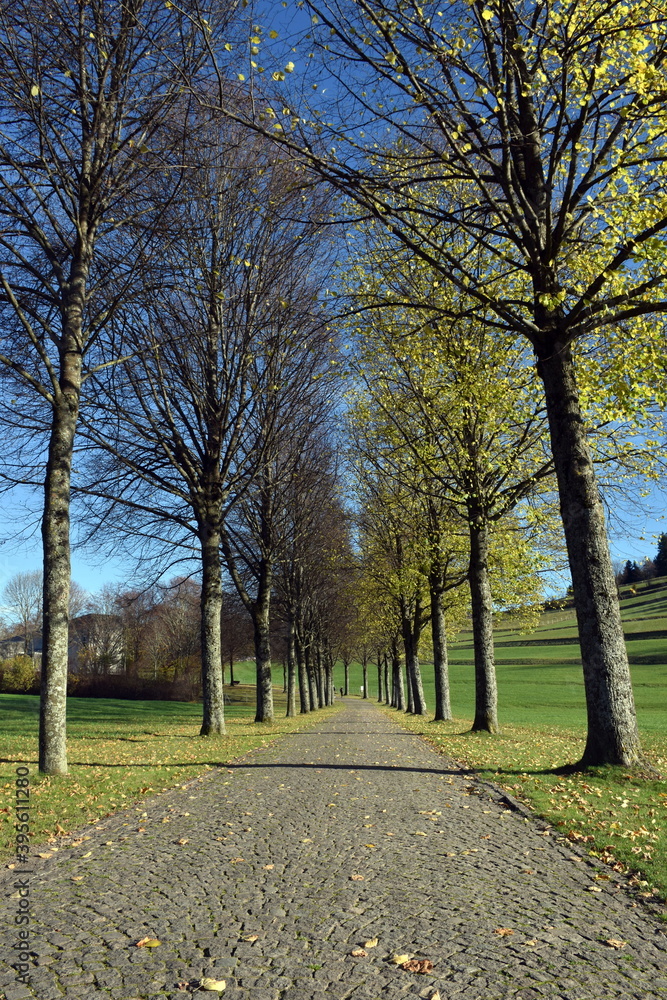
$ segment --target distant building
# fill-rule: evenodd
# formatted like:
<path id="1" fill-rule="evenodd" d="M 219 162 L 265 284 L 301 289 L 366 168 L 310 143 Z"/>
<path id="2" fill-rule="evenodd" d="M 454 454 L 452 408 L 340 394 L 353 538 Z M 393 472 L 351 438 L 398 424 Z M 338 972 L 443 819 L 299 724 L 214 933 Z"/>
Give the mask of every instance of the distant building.
<path id="1" fill-rule="evenodd" d="M 124 672 L 125 662 L 124 632 L 120 617 L 113 615 L 90 613 L 71 619 L 69 629 L 68 668 L 71 673 L 82 675 L 91 674 L 119 674 Z M 26 653 L 26 642 L 22 635 L 17 634 L 0 640 L 0 662 Z M 37 663 L 41 662 L 42 646 L 42 635 L 38 632 L 28 639 L 28 655 L 32 655 Z"/>

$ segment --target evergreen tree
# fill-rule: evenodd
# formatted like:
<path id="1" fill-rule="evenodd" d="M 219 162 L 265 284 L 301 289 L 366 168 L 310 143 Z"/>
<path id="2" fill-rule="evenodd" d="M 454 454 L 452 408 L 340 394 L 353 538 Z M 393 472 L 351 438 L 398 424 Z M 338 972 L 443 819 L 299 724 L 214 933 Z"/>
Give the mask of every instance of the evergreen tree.
<path id="1" fill-rule="evenodd" d="M 667 533 L 662 533 L 659 538 L 656 556 L 653 561 L 656 569 L 656 575 L 661 576 L 667 575 Z"/>

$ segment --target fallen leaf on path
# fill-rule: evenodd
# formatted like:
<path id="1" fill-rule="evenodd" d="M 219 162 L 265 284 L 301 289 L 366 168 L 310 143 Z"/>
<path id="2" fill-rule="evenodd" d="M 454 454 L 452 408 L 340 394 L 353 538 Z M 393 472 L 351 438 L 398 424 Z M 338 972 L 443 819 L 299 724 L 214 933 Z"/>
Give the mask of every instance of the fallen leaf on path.
<path id="1" fill-rule="evenodd" d="M 427 836 L 427 834 L 423 831 L 415 831 L 414 835 L 417 836 Z"/>
<path id="2" fill-rule="evenodd" d="M 246 860 L 241 857 L 231 858 L 231 863 L 236 864 L 236 863 L 240 863 L 245 861 Z"/>
<path id="3" fill-rule="evenodd" d="M 537 939 L 531 939 L 523 942 L 523 945 L 528 946 L 534 946 L 538 944 Z"/>
<path id="4" fill-rule="evenodd" d="M 425 959 L 422 960 L 414 959 L 402 963 L 402 968 L 407 971 L 423 974 L 431 972 L 433 968 L 433 964 L 431 960 Z"/>
<path id="5" fill-rule="evenodd" d="M 160 946 L 161 943 L 158 939 L 149 937 L 145 937 L 136 943 L 136 947 L 147 947 L 151 948 Z"/>
<path id="6" fill-rule="evenodd" d="M 39 853 L 36 855 L 40 858 L 44 859 L 48 859 L 54 856 L 50 853 Z"/>
<path id="7" fill-rule="evenodd" d="M 242 938 L 243 941 L 252 943 L 258 940 L 259 936 L 256 934 L 252 934 Z"/>
<path id="8" fill-rule="evenodd" d="M 351 951 L 351 956 L 356 957 L 367 957 L 367 952 L 362 948 L 356 948 Z"/>
<path id="9" fill-rule="evenodd" d="M 368 848 L 375 848 L 376 846 L 377 845 L 370 843 L 363 845 Z"/>
<path id="10" fill-rule="evenodd" d="M 589 885 L 586 890 L 587 891 L 591 892 L 600 893 L 602 892 L 602 888 L 598 886 L 593 885 Z"/>
<path id="11" fill-rule="evenodd" d="M 270 870 L 274 869 L 275 865 L 273 864 L 268 864 L 262 867 L 265 870 Z"/>
<path id="12" fill-rule="evenodd" d="M 441 1000 L 441 997 L 439 991 L 434 991 L 436 992 L 431 993 L 429 999 L 430 1000 Z"/>
<path id="13" fill-rule="evenodd" d="M 378 943 L 378 938 L 374 938 L 364 942 L 364 948 L 371 949 L 377 947 Z"/>
<path id="14" fill-rule="evenodd" d="M 305 838 L 300 841 L 303 843 L 312 843 L 312 838 Z"/>
<path id="15" fill-rule="evenodd" d="M 84 876 L 82 875 L 78 875 L 80 876 L 72 876 L 70 880 L 75 881 L 75 882 L 80 881 L 84 879 Z"/>
<path id="16" fill-rule="evenodd" d="M 199 988 L 208 991 L 216 991 L 221 992 L 226 989 L 226 980 L 215 980 L 208 977 L 203 977 L 199 983 Z"/>
<path id="17" fill-rule="evenodd" d="M 497 935 L 502 937 L 512 935 L 514 934 L 514 929 L 501 927 L 495 929 L 494 932 Z"/>
<path id="18" fill-rule="evenodd" d="M 615 949 L 622 949 L 627 945 L 627 941 L 611 938 L 604 941 L 607 945 Z"/>
<path id="19" fill-rule="evenodd" d="M 92 855 L 92 851 L 88 851 L 81 856 L 83 858 L 87 858 L 91 856 Z"/>
<path id="20" fill-rule="evenodd" d="M 176 839 L 175 843 L 180 845 L 184 845 L 190 842 L 188 838 L 181 838 L 177 840 Z"/>
<path id="21" fill-rule="evenodd" d="M 349 876 L 350 880 L 352 880 L 356 881 L 360 881 L 364 880 L 364 876 L 359 874 L 353 874 Z"/>
<path id="22" fill-rule="evenodd" d="M 401 965 L 410 960 L 412 956 L 409 954 L 405 954 L 393 953 L 391 960 L 394 964 Z"/>

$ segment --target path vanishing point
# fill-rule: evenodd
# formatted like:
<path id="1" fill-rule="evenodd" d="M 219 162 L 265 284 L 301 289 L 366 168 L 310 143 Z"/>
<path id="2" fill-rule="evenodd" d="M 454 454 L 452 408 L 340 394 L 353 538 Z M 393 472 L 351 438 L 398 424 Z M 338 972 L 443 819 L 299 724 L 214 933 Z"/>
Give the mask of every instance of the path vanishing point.
<path id="1" fill-rule="evenodd" d="M 31 965 L 28 986 L 15 980 L 17 870 L 2 872 L 0 995 L 9 1000 L 65 1000 L 216 997 L 198 988 L 203 976 L 227 983 L 222 1000 L 374 1000 L 409 997 L 476 1000 L 598 1000 L 667 997 L 667 927 L 625 888 L 623 879 L 556 837 L 455 766 L 370 703 L 347 699 L 342 710 L 313 729 L 285 737 L 213 773 L 147 800 L 144 813 L 122 812 L 87 830 L 91 838 L 70 844 L 48 859 L 30 859 Z M 411 956 L 414 972 L 393 963 L 394 955 Z M 161 941 L 158 947 L 136 947 L 146 937 Z"/>

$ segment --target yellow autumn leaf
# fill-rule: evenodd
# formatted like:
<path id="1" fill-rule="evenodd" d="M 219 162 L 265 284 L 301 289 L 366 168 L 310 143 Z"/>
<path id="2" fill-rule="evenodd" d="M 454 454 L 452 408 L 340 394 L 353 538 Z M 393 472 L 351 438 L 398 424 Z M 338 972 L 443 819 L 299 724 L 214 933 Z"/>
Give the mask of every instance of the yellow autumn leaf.
<path id="1" fill-rule="evenodd" d="M 221 992 L 226 989 L 226 980 L 217 980 L 207 977 L 203 977 L 199 983 L 199 988 L 208 991 L 216 991 Z"/>
<path id="2" fill-rule="evenodd" d="M 378 938 L 374 938 L 364 942 L 364 948 L 370 949 L 373 948 L 377 947 L 378 943 Z"/>
<path id="3" fill-rule="evenodd" d="M 160 946 L 161 942 L 155 938 L 145 937 L 136 943 L 136 947 L 147 947 L 152 948 Z"/>
<path id="4" fill-rule="evenodd" d="M 407 953 L 405 954 L 393 953 L 391 960 L 393 964 L 401 965 L 411 959 L 412 955 Z"/>

